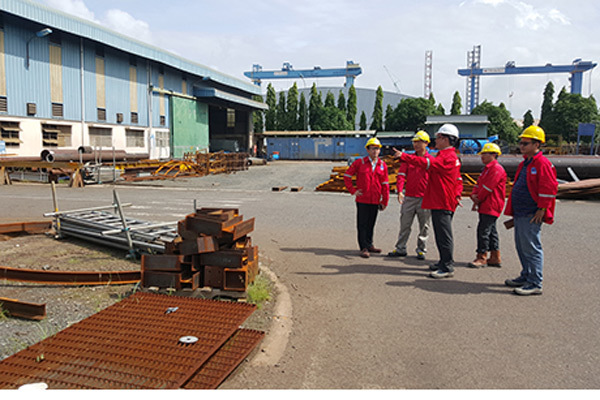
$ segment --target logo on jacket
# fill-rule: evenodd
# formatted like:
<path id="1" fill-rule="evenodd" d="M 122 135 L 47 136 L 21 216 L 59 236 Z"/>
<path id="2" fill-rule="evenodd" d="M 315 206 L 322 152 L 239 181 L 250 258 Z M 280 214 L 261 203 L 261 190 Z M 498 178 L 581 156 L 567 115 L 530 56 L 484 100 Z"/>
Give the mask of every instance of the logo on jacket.
<path id="1" fill-rule="evenodd" d="M 536 175 L 537 173 L 537 171 L 535 167 L 532 167 L 531 169 L 531 173 L 532 175 Z"/>

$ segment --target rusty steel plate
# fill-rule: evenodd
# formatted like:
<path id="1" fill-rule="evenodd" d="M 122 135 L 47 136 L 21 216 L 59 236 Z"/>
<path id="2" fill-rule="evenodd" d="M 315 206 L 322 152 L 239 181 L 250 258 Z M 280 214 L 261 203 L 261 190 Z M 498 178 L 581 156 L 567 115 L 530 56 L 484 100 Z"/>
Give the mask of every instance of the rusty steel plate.
<path id="1" fill-rule="evenodd" d="M 252 304 L 217 301 L 139 292 L 94 315 L 0 362 L 0 388 L 16 388 L 28 383 L 43 382 L 51 389 L 163 389 L 183 387 L 198 371 L 205 362 L 231 337 L 256 307 Z M 184 336 L 194 336 L 198 338 L 197 342 L 188 344 L 180 343 L 179 339 Z"/>
<path id="2" fill-rule="evenodd" d="M 259 331 L 244 329 L 238 329 L 236 332 L 201 368 L 183 387 L 185 389 L 216 389 L 227 377 L 250 353 L 264 337 L 265 333 Z"/>

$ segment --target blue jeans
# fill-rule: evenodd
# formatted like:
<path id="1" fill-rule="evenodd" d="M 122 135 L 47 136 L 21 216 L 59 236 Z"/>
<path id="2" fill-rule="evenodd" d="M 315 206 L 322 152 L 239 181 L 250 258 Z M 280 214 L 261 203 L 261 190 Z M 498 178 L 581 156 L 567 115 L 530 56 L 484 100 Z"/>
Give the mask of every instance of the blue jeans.
<path id="1" fill-rule="evenodd" d="M 514 217 L 515 237 L 516 248 L 522 267 L 520 278 L 527 280 L 528 283 L 540 288 L 542 287 L 543 273 L 543 252 L 541 240 L 541 224 L 531 223 L 532 216 L 527 216 L 523 217 Z"/>

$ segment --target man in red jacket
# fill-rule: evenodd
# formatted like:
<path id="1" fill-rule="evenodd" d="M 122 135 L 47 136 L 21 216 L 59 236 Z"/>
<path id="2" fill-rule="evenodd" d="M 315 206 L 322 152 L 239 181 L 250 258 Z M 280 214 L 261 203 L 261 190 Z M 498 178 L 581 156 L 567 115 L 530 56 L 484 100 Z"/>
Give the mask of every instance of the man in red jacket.
<path id="1" fill-rule="evenodd" d="M 407 154 L 396 150 L 394 157 L 411 165 L 417 166 L 428 171 L 429 177 L 422 204 L 422 208 L 431 210 L 435 239 L 440 258 L 438 262 L 430 266 L 432 278 L 448 278 L 454 275 L 452 219 L 457 206 L 459 206 L 463 188 L 460 170 L 461 165 L 454 146 L 458 143 L 459 132 L 456 126 L 449 124 L 443 124 L 436 134 L 436 146 L 438 153 L 436 157 L 430 159 Z"/>
<path id="2" fill-rule="evenodd" d="M 428 174 L 427 170 L 403 162 L 398 169 L 397 180 L 397 184 L 398 201 L 401 205 L 400 230 L 398 238 L 394 250 L 388 253 L 388 257 L 403 257 L 407 255 L 406 245 L 410 236 L 412 225 L 415 217 L 417 217 L 419 226 L 419 232 L 417 238 L 417 258 L 421 260 L 425 259 L 426 247 L 429 231 L 431 216 L 430 210 L 421 208 L 421 205 L 427 184 Z M 413 147 L 416 155 L 421 157 L 432 158 L 428 151 L 427 147 L 430 142 L 430 136 L 424 131 L 418 131 L 415 135 L 412 140 Z"/>
<path id="3" fill-rule="evenodd" d="M 497 219 L 503 211 L 505 202 L 505 197 L 506 179 L 507 175 L 504 169 L 496 159 L 502 154 L 499 146 L 493 143 L 486 143 L 480 153 L 481 159 L 485 166 L 478 179 L 477 183 L 474 187 L 471 196 L 473 203 L 473 211 L 479 211 L 479 219 L 477 229 L 477 244 L 476 257 L 474 261 L 468 264 L 469 267 L 476 268 L 486 266 L 501 267 L 501 262 L 499 244 L 499 238 L 496 226 Z M 490 251 L 490 258 L 487 260 L 487 252 Z"/>
<path id="4" fill-rule="evenodd" d="M 520 149 L 525 159 L 519 164 L 515 177 L 513 188 L 507 202 L 505 214 L 513 216 L 515 231 L 514 237 L 517 251 L 522 267 L 519 277 L 505 280 L 506 285 L 514 288 L 515 293 L 521 295 L 531 295 L 542 294 L 543 266 L 543 251 L 541 241 L 541 231 L 542 223 L 552 224 L 554 220 L 555 205 L 558 186 L 556 170 L 552 164 L 542 153 L 540 147 L 545 141 L 545 133 L 542 128 L 532 125 L 525 129 L 520 136 Z"/>
<path id="5" fill-rule="evenodd" d="M 381 149 L 381 144 L 377 138 L 372 138 L 367 141 L 366 146 L 368 156 L 355 160 L 344 174 L 344 181 L 347 189 L 351 194 L 356 196 L 358 240 L 361 258 L 369 258 L 371 253 L 381 253 L 381 249 L 374 247 L 373 240 L 374 228 L 378 212 L 383 210 L 387 207 L 389 199 L 389 182 L 387 165 L 378 157 Z M 356 176 L 356 187 L 353 185 L 352 176 Z"/>

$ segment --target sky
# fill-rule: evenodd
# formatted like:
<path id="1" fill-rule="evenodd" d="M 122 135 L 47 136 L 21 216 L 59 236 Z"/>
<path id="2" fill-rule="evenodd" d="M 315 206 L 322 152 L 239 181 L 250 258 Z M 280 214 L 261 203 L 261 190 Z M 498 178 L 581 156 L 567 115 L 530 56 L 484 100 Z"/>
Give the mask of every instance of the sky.
<path id="1" fill-rule="evenodd" d="M 224 1 L 186 0 L 35 0 L 41 3 L 91 21 L 242 80 L 250 81 L 242 74 L 257 63 L 265 70 L 279 70 L 286 61 L 296 69 L 341 68 L 350 60 L 360 64 L 364 72 L 356 78 L 355 87 L 376 89 L 380 85 L 385 91 L 398 92 L 415 97 L 424 95 L 425 53 L 432 50 L 432 91 L 436 100 L 449 112 L 454 92 L 459 91 L 465 112 L 466 78 L 459 76 L 456 70 L 467 67 L 467 54 L 476 45 L 481 45 L 481 67 L 502 67 L 510 60 L 517 66 L 567 65 L 577 58 L 598 63 L 600 56 L 600 2 L 593 0 L 371 0 L 254 0 L 230 0 Z M 517 120 L 529 109 L 539 118 L 544 88 L 552 80 L 557 94 L 563 86 L 570 90 L 569 73 L 553 74 L 486 76 L 480 78 L 480 102 L 487 100 L 498 106 L 502 101 Z M 584 74 L 582 95 L 600 99 L 600 66 Z M 262 81 L 263 93 L 270 82 L 277 90 L 291 88 L 294 80 Z M 341 78 L 318 79 L 317 86 L 342 86 L 345 80 Z M 313 79 L 296 82 L 300 88 L 312 86 Z"/>

